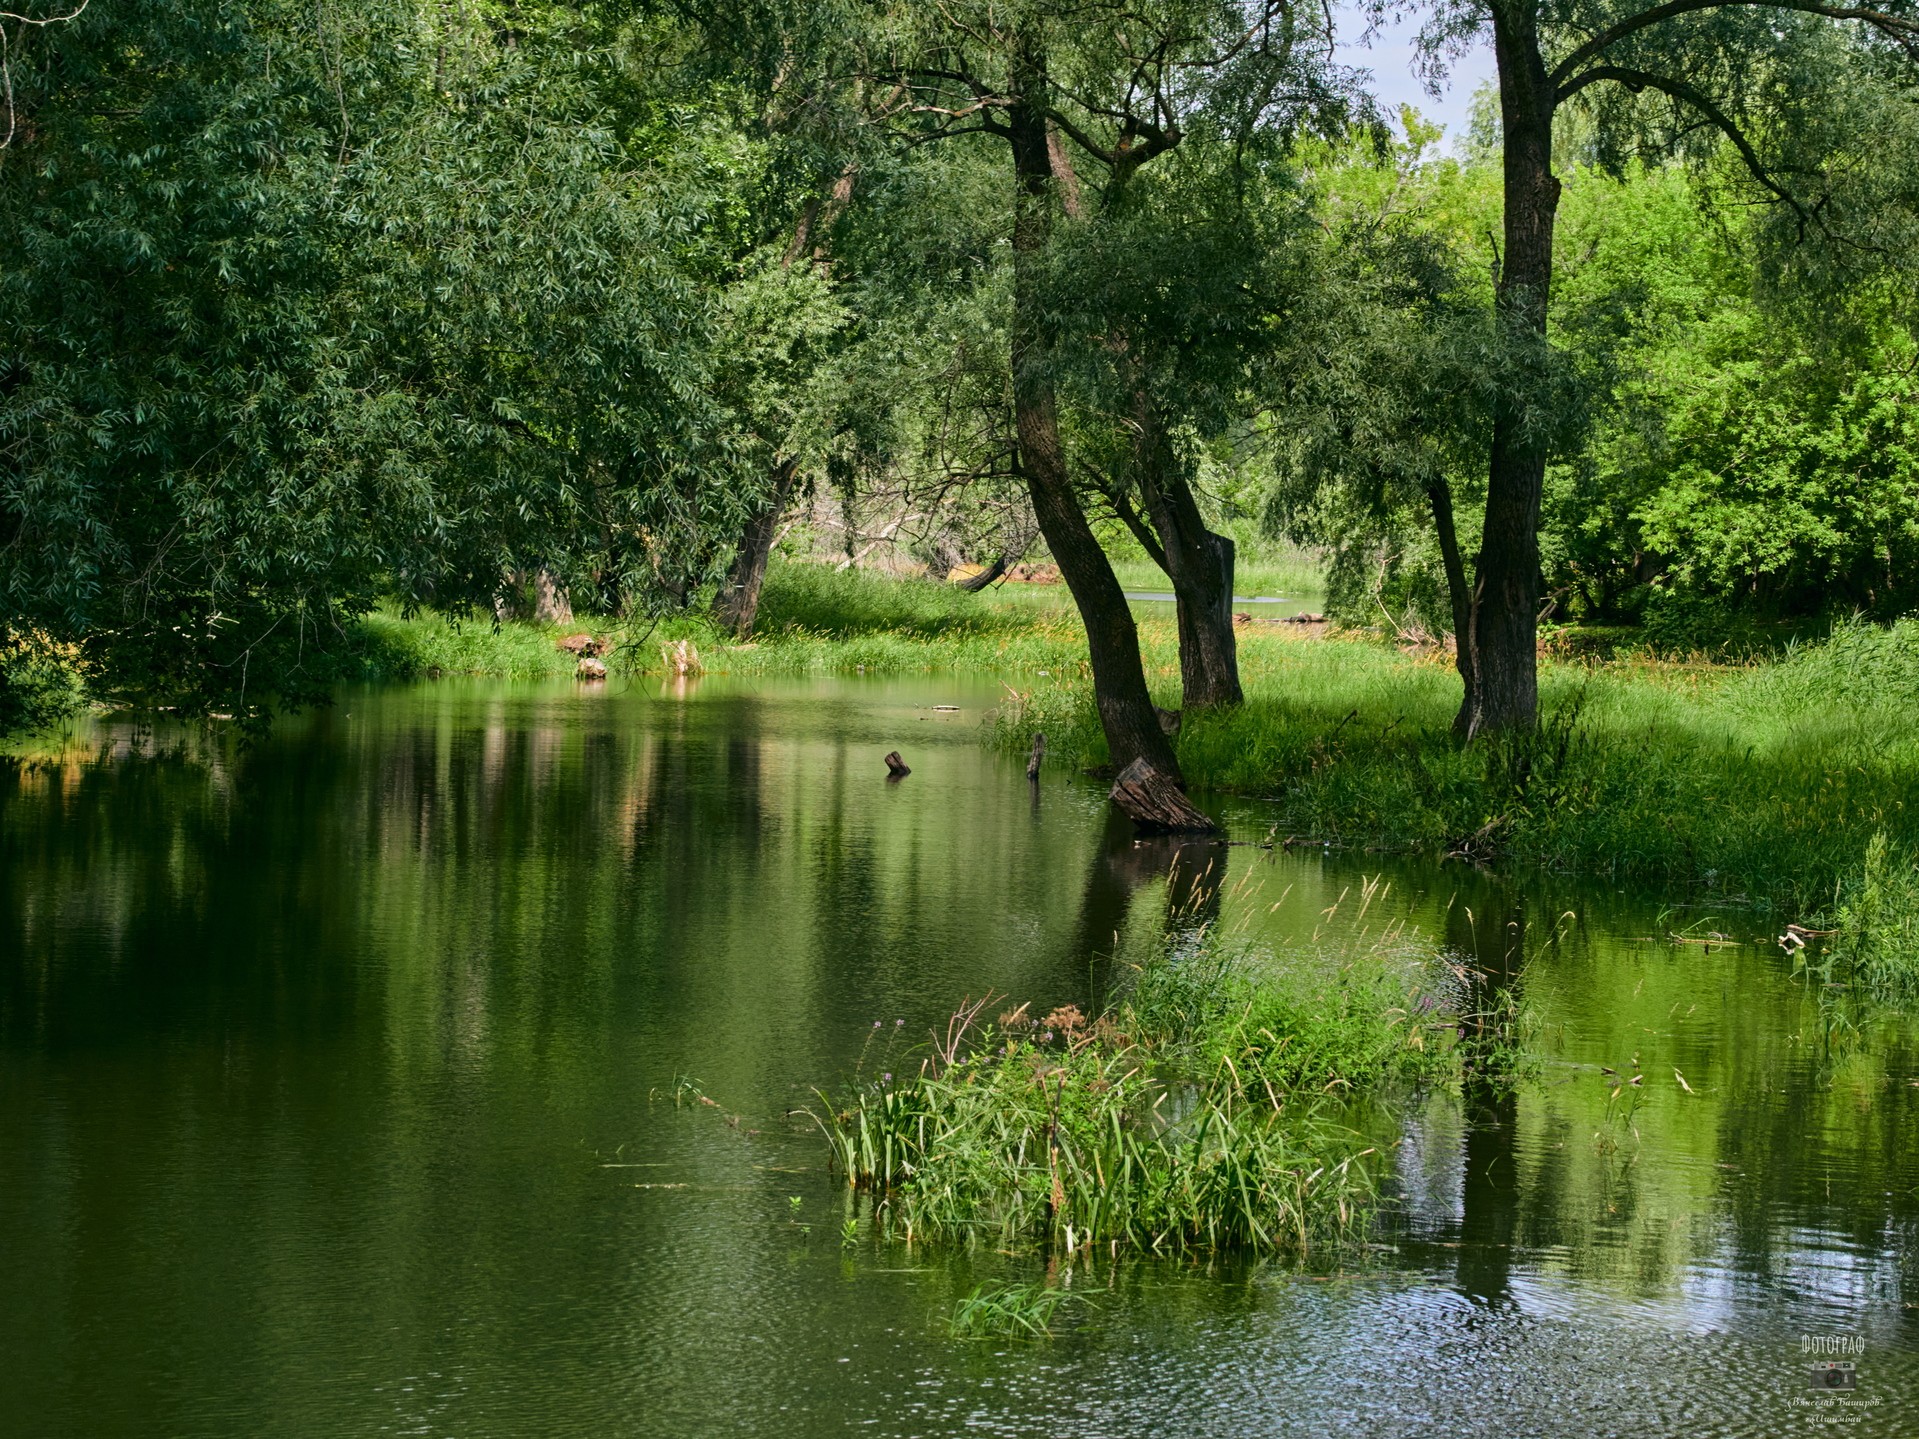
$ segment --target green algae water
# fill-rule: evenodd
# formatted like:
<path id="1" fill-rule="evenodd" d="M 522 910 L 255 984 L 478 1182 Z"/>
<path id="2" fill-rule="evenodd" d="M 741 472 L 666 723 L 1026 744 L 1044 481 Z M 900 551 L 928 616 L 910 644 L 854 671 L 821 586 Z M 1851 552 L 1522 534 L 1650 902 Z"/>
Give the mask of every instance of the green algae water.
<path id="1" fill-rule="evenodd" d="M 1919 1048 L 1901 1023 L 1837 1032 L 1772 943 L 1779 916 L 1308 848 L 1136 843 L 1092 782 L 1050 771 L 1036 789 L 974 732 L 994 686 L 925 678 L 630 686 L 455 684 L 350 693 L 248 752 L 105 726 L 67 756 L 0 771 L 0 1433 L 25 1436 L 1038 1435 L 1919 1435 Z M 1094 1006 L 1123 982 L 1128 956 L 1202 924 L 1305 966 L 1520 953 L 1520 1014 L 1537 1072 L 1513 1094 L 1436 1093 L 1396 1119 L 1389 1210 L 1366 1251 L 1299 1265 L 956 1253 L 880 1242 L 825 1169 L 826 1148 L 801 1112 L 850 1074 L 906 1065 L 966 996 Z M 949 1338 L 953 1303 L 983 1280 L 1045 1276 L 1083 1294 L 1044 1343 Z M 1235 840 L 1268 838 L 1261 805 L 1222 810 Z M 1854 1363 L 1848 1394 L 1814 1389 L 1814 1364 Z M 895 748 L 914 773 L 889 784 L 881 756 Z"/>

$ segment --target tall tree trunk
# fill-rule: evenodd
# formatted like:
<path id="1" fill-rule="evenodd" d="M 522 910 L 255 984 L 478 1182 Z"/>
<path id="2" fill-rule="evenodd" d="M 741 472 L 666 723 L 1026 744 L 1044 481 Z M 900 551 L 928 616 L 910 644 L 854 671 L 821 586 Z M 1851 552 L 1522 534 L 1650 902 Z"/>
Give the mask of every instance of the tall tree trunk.
<path id="1" fill-rule="evenodd" d="M 1177 782 L 1184 782 L 1168 738 L 1161 728 L 1146 685 L 1134 620 L 1122 589 L 1071 485 L 1059 430 L 1058 409 L 1037 272 L 1051 231 L 1053 178 L 1045 124 L 1045 58 L 1028 42 L 1014 49 L 1014 102 L 1008 114 L 1017 183 L 1013 237 L 1015 274 L 1012 349 L 1013 393 L 1020 462 L 1041 530 L 1075 601 L 1088 635 L 1096 704 L 1114 766 L 1122 770 L 1138 759 Z"/>
<path id="2" fill-rule="evenodd" d="M 742 639 L 752 632 L 771 549 L 777 535 L 778 523 L 791 497 L 797 473 L 797 462 L 789 457 L 775 466 L 773 487 L 763 507 L 745 525 L 726 581 L 713 601 L 714 620 Z"/>
<path id="3" fill-rule="evenodd" d="M 1232 614 L 1234 545 L 1231 539 L 1208 530 L 1187 478 L 1178 469 L 1170 443 L 1158 423 L 1156 411 L 1142 389 L 1137 402 L 1140 441 L 1138 476 L 1144 507 L 1159 538 L 1162 564 L 1175 593 L 1184 709 L 1198 709 L 1243 703 Z"/>
<path id="4" fill-rule="evenodd" d="M 1538 527 L 1547 445 L 1525 413 L 1532 401 L 1503 383 L 1495 405 L 1485 518 L 1468 637 L 1474 681 L 1457 726 L 1464 735 L 1532 726 L 1537 722 L 1536 616 L 1540 585 Z M 1522 353 L 1544 354 L 1552 267 L 1552 241 L 1560 185 L 1550 169 L 1554 95 L 1539 49 L 1533 0 L 1502 0 L 1492 8 L 1503 125 L 1504 247 L 1495 300 L 1505 345 Z"/>
<path id="5" fill-rule="evenodd" d="M 1429 482 L 1428 491 L 1447 584 L 1455 646 L 1455 664 L 1462 680 L 1464 697 L 1454 728 L 1462 737 L 1466 734 L 1469 717 L 1475 710 L 1473 657 L 1469 636 L 1472 624 L 1473 595 L 1468 583 L 1458 542 L 1450 482 L 1442 474 Z"/>

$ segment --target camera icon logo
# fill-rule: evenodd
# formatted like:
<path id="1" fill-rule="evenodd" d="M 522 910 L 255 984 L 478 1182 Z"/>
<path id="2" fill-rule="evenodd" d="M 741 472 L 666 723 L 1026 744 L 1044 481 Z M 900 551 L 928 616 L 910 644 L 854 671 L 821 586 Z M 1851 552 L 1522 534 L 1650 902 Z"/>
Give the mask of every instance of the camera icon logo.
<path id="1" fill-rule="evenodd" d="M 1819 1390 L 1854 1390 L 1857 1385 L 1857 1375 L 1855 1365 L 1848 1361 L 1831 1361 L 1812 1366 L 1810 1373 L 1810 1386 Z"/>

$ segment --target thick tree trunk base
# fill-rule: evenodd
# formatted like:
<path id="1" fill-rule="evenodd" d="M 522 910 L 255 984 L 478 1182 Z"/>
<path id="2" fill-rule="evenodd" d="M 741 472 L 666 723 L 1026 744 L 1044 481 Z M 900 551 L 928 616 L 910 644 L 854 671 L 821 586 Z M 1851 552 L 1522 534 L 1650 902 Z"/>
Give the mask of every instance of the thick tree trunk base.
<path id="1" fill-rule="evenodd" d="M 1174 781 L 1141 759 L 1136 759 L 1122 771 L 1112 788 L 1110 798 L 1141 830 L 1152 833 L 1219 833 L 1218 825 L 1194 806 Z"/>

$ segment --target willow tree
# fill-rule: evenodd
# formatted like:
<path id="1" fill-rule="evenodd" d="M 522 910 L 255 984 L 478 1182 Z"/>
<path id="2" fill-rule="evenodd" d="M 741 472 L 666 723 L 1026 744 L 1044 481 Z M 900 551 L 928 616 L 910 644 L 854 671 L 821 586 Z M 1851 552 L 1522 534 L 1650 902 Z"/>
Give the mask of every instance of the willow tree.
<path id="1" fill-rule="evenodd" d="M 707 534 L 738 527 L 743 491 L 728 463 L 728 415 L 712 401 L 712 305 L 680 254 L 702 201 L 684 183 L 654 184 L 675 129 L 635 137 L 611 120 L 599 80 L 606 52 L 563 7 L 516 6 L 513 28 L 498 17 L 397 0 L 320 12 L 289 0 L 187 0 L 167 6 L 90 5 L 55 27 L 0 17 L 8 70 L 0 200 L 0 626 L 74 643 L 101 690 L 264 721 L 273 702 L 319 699 L 353 654 L 353 620 L 384 597 L 456 609 L 490 601 L 506 568 L 546 562 L 574 580 L 600 575 L 655 600 L 711 578 Z"/>
<path id="2" fill-rule="evenodd" d="M 1551 370 L 1547 338 L 1560 181 L 1554 172 L 1555 124 L 1571 106 L 1588 112 L 1602 147 L 1651 142 L 1697 150 L 1706 136 L 1737 156 L 1759 201 L 1787 210 L 1799 233 L 1844 225 L 1846 217 L 1833 213 L 1819 170 L 1793 164 L 1795 130 L 1854 75 L 1862 79 L 1893 57 L 1919 63 L 1919 8 L 1910 0 L 1863 8 L 1811 0 L 1671 0 L 1651 6 L 1608 0 L 1442 0 L 1422 35 L 1427 52 L 1439 56 L 1476 37 L 1490 37 L 1497 66 L 1504 208 L 1495 303 L 1510 371 Z M 1492 402 L 1484 522 L 1461 644 L 1468 681 L 1457 726 L 1464 735 L 1532 726 L 1537 720 L 1536 631 L 1541 588 L 1538 529 L 1551 432 L 1526 384 L 1506 384 Z"/>
<path id="3" fill-rule="evenodd" d="M 1114 330 L 1075 328 L 1063 320 L 1079 306 L 1059 292 L 1058 236 L 1063 221 L 1092 207 L 1120 206 L 1140 172 L 1180 147 L 1190 132 L 1229 114 L 1246 130 L 1315 87 L 1323 54 L 1319 14 L 1273 0 L 1247 5 L 1215 0 L 1151 0 L 1137 5 L 976 3 L 896 6 L 866 34 L 856 61 L 871 82 L 872 117 L 911 144 L 965 141 L 996 145 L 1011 186 L 1010 385 L 1018 464 L 1043 534 L 1087 629 L 1098 712 L 1113 762 L 1122 769 L 1139 760 L 1176 782 L 1179 766 L 1149 697 L 1130 607 L 1094 530 L 1070 449 L 1062 384 L 1079 347 L 1114 345 Z M 1142 464 L 1164 502 L 1149 508 L 1178 591 L 1191 602 L 1188 619 L 1227 631 L 1224 657 L 1230 665 L 1230 557 L 1206 531 L 1184 476 L 1164 462 L 1164 430 L 1143 388 L 1147 409 L 1134 418 Z"/>

